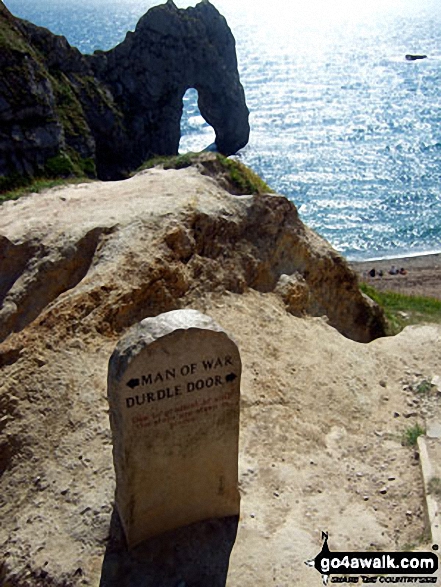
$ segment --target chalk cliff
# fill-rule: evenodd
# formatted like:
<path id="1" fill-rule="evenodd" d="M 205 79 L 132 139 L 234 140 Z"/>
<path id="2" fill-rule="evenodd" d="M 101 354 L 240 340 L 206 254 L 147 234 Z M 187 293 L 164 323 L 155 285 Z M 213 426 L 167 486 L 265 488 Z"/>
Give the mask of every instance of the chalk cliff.
<path id="1" fill-rule="evenodd" d="M 280 195 L 245 189 L 238 178 L 245 171 L 209 153 L 185 169 L 153 168 L 121 182 L 96 182 L 57 189 L 3 204 L 0 219 L 0 405 L 0 584 L 9 587 L 79 587 L 83 585 L 142 587 L 148 585 L 233 587 L 278 584 L 310 585 L 321 578 L 303 563 L 320 551 L 320 529 L 335 529 L 330 535 L 335 550 L 365 550 L 368 543 L 380 550 L 395 550 L 423 533 L 424 519 L 419 472 L 412 449 L 400 445 L 401 431 L 421 418 L 422 397 L 413 391 L 422 377 L 440 375 L 440 326 L 427 326 L 361 345 L 383 332 L 381 317 L 359 292 L 355 276 L 344 261 L 326 242 L 302 224 L 294 205 Z M 241 514 L 236 541 L 229 561 L 236 530 L 234 521 L 212 521 L 158 537 L 127 554 L 116 516 L 112 514 L 115 488 L 106 386 L 108 360 L 118 339 L 136 320 L 181 307 L 197 309 L 213 317 L 238 343 L 243 365 L 241 400 L 240 467 Z"/>
<path id="2" fill-rule="evenodd" d="M 232 179 L 245 168 L 231 162 L 217 155 L 206 153 L 197 158 L 195 164 L 180 170 L 148 170 L 120 183 L 93 183 L 64 189 L 2 205 L 0 252 L 3 276 L 0 293 L 0 340 L 4 340 L 10 332 L 18 332 L 46 312 L 52 313 L 51 307 L 69 303 L 69 313 L 84 326 L 89 320 L 86 299 L 94 299 L 93 327 L 118 332 L 147 315 L 178 308 L 199 291 L 227 290 L 241 293 L 248 288 L 279 294 L 294 315 L 327 316 L 331 325 L 353 340 L 367 342 L 384 334 L 381 314 L 359 291 L 355 275 L 330 245 L 302 223 L 294 205 L 284 197 L 275 194 L 231 195 L 238 191 Z"/>
<path id="3" fill-rule="evenodd" d="M 166 4 L 152 8 L 140 19 L 134 32 L 129 32 L 123 42 L 110 51 L 84 55 L 70 45 L 65 38 L 13 16 L 1 2 L 0 7 L 0 190 L 11 187 L 24 176 L 86 174 L 104 179 L 115 179 L 124 177 L 152 155 L 172 155 L 178 152 L 183 95 L 188 88 L 198 89 L 200 112 L 215 131 L 218 150 L 226 155 L 234 153 L 247 143 L 249 134 L 248 111 L 238 73 L 234 38 L 225 20 L 208 0 L 187 9 L 179 9 L 169 0 Z"/>

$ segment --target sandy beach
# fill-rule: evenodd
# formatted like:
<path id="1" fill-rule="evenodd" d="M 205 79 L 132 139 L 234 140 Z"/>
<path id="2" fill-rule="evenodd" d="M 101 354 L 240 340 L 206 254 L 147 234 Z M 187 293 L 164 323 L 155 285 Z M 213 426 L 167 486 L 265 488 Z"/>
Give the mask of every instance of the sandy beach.
<path id="1" fill-rule="evenodd" d="M 350 262 L 350 266 L 356 271 L 361 280 L 381 291 L 392 291 L 412 295 L 431 297 L 441 299 L 441 254 L 429 254 L 420 256 L 357 262 Z M 393 275 L 389 273 L 393 266 L 399 270 L 403 268 L 406 273 Z M 368 275 L 375 268 L 375 276 Z"/>

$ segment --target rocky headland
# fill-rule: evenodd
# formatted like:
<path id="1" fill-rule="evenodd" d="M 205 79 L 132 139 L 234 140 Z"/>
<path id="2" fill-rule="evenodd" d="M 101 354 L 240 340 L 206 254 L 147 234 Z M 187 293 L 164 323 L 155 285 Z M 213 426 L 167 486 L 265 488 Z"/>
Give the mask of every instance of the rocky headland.
<path id="1" fill-rule="evenodd" d="M 152 168 L 123 181 L 89 183 L 59 188 L 4 203 L 0 220 L 1 247 L 0 442 L 0 583 L 8 587 L 135 586 L 237 586 L 311 584 L 321 578 L 303 562 L 319 552 L 321 530 L 329 530 L 334 550 L 397 549 L 420 540 L 425 528 L 422 481 L 414 450 L 401 444 L 403 429 L 430 416 L 438 400 L 416 394 L 419 382 L 441 375 L 439 347 L 441 330 L 436 324 L 406 329 L 400 336 L 385 339 L 381 312 L 359 292 L 356 276 L 329 244 L 301 223 L 295 206 L 281 195 L 239 188 L 237 173 L 231 175 L 219 155 L 205 154 L 183 169 Z M 106 387 L 108 361 L 118 339 L 130 326 L 145 317 L 176 308 L 195 308 L 213 317 L 239 344 L 243 365 L 241 400 L 240 464 L 241 520 L 208 522 L 152 539 L 128 553 L 113 506 L 115 486 Z"/>
<path id="2" fill-rule="evenodd" d="M 0 222 L 0 584 L 5 587 L 158 587 L 208 587 L 311 584 L 321 578 L 303 562 L 318 554 L 322 529 L 329 532 L 333 550 L 390 550 L 410 548 L 424 540 L 426 526 L 422 481 L 415 450 L 401 443 L 405 428 L 439 417 L 441 362 L 439 350 L 441 329 L 437 324 L 408 328 L 398 336 L 386 338 L 383 313 L 359 290 L 357 276 L 329 244 L 302 223 L 294 204 L 270 190 L 243 165 L 213 152 L 166 162 L 122 180 L 152 155 L 174 155 L 178 149 L 183 94 L 189 86 L 198 89 L 200 113 L 215 128 L 217 149 L 228 156 L 246 144 L 249 135 L 248 112 L 237 72 L 234 40 L 224 19 L 208 1 L 182 11 L 170 1 L 149 11 L 121 44 L 109 51 L 83 56 L 58 35 L 14 17 L 0 2 L 0 191 L 37 176 L 88 175 L 102 180 L 57 188 L 2 204 Z M 237 341 L 243 365 L 239 458 L 241 519 L 210 520 L 151 539 L 128 552 L 114 505 L 115 480 L 106 389 L 108 362 L 117 341 L 135 322 L 178 308 L 195 308 L 214 318 Z"/>
<path id="3" fill-rule="evenodd" d="M 225 20 L 208 0 L 187 9 L 179 9 L 169 0 L 165 4 L 152 8 L 139 21 L 134 32 L 128 32 L 125 40 L 112 50 L 84 56 L 63 37 L 15 17 L 0 2 L 0 191 L 11 188 L 27 179 L 39 176 L 87 175 L 105 180 L 124 178 L 147 159 L 155 155 L 176 155 L 178 150 L 183 96 L 187 89 L 194 88 L 198 91 L 200 113 L 215 131 L 217 150 L 226 155 L 233 154 L 247 143 L 249 134 L 248 111 L 238 73 L 234 38 Z"/>

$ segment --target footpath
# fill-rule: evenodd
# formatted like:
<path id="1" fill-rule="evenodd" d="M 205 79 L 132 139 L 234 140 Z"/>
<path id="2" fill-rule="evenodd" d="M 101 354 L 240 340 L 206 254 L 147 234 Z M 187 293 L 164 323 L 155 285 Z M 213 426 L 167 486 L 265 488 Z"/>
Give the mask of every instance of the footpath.
<path id="1" fill-rule="evenodd" d="M 441 422 L 435 422 L 428 426 L 426 435 L 418 437 L 418 447 L 423 478 L 428 526 L 431 536 L 432 544 L 437 545 L 441 548 L 441 442 Z"/>

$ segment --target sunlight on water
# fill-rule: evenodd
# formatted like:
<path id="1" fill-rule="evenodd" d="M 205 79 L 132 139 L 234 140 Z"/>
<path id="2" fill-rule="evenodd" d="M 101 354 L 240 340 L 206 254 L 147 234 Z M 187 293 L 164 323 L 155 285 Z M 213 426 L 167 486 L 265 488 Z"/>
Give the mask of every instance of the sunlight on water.
<path id="1" fill-rule="evenodd" d="M 198 92 L 192 88 L 185 93 L 183 100 L 184 112 L 181 122 L 181 138 L 179 148 L 179 153 L 192 152 L 198 152 L 203 150 L 215 141 L 215 134 L 213 129 L 204 119 L 201 115 L 197 104 L 198 96 Z"/>
<path id="2" fill-rule="evenodd" d="M 441 2 L 434 0 L 275 0 L 268 2 L 249 0 L 215 0 L 214 4 L 226 18 L 235 35 L 240 73 L 250 111 L 251 135 L 249 145 L 238 155 L 274 188 L 296 204 L 304 221 L 323 235 L 338 249 L 350 257 L 367 257 L 441 250 L 441 34 Z M 65 36 L 83 52 L 110 48 L 123 40 L 127 31 L 135 28 L 137 20 L 157 1 L 146 0 L 6 0 L 5 4 L 15 13 Z M 189 90 L 185 96 L 180 151 L 201 150 L 214 141 L 214 131 L 199 114 L 196 90 Z M 419 62 L 406 62 L 405 53 L 426 53 L 430 58 Z M 175 0 L 180 8 L 197 3 Z"/>

